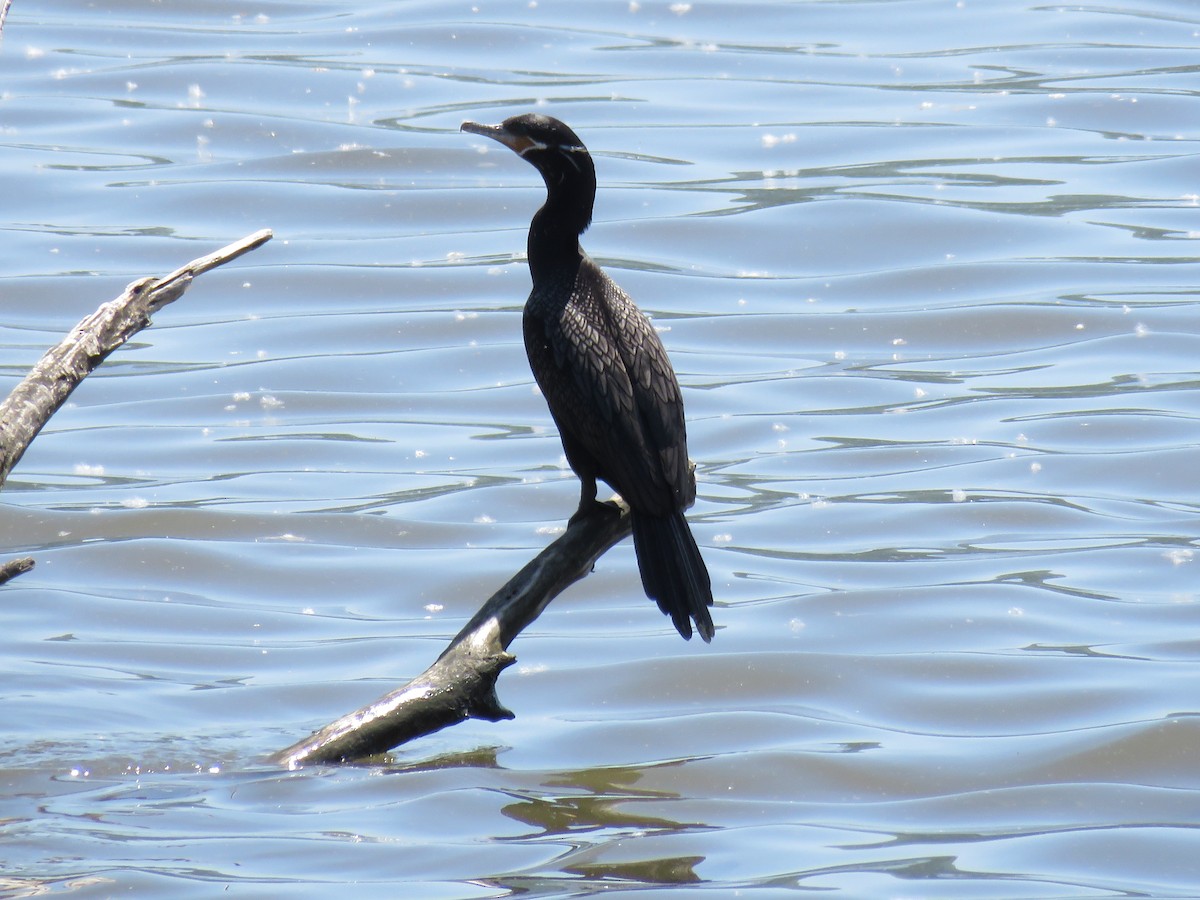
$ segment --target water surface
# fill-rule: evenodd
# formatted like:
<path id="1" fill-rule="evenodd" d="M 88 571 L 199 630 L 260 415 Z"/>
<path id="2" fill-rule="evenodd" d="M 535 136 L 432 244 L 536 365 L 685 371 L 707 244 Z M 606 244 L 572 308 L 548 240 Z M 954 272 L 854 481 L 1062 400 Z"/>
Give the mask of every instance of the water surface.
<path id="1" fill-rule="evenodd" d="M 350 883 L 358 896 L 442 898 L 838 894 L 849 897 L 1187 897 L 1197 895 L 1200 602 L 1197 595 L 1197 150 L 1197 12 L 1189 1 L 1066 7 L 1002 2 L 532 3 L 32 3 L 15 0 L 0 48 L 1 370 L 9 386 L 80 318 L 136 277 L 162 273 L 263 226 L 277 235 L 265 248 L 204 278 L 85 382 L 27 453 L 0 494 L 5 555 L 33 554 L 38 568 L 3 588 L 0 895 L 319 897 Z M 601 190 L 586 247 L 657 321 L 683 385 L 700 494 L 690 519 L 713 576 L 718 632 L 712 646 L 683 642 L 641 593 L 631 545 L 617 546 L 512 646 L 520 661 L 499 682 L 514 722 L 465 724 L 400 749 L 385 765 L 278 771 L 265 756 L 422 671 L 481 602 L 561 530 L 578 493 L 521 348 L 525 229 L 543 189 L 527 164 L 457 127 L 532 109 L 566 119 L 595 153 Z"/>

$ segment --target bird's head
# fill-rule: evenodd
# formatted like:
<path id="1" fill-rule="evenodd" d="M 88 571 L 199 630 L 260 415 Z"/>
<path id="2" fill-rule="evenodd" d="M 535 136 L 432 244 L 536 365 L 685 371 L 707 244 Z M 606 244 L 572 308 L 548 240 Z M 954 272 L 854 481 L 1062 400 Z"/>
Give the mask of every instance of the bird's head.
<path id="1" fill-rule="evenodd" d="M 549 189 L 575 185 L 583 186 L 593 193 L 595 185 L 595 169 L 588 151 L 576 134 L 563 122 L 545 115 L 529 113 L 509 118 L 497 125 L 485 125 L 468 121 L 461 124 L 461 131 L 488 137 L 502 144 L 533 165 L 542 175 Z"/>

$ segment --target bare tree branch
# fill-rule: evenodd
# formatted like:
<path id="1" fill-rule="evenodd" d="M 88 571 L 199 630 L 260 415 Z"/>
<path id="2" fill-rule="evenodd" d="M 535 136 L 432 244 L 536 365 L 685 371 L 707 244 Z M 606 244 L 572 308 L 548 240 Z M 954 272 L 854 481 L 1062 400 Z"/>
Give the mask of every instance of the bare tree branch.
<path id="1" fill-rule="evenodd" d="M 565 533 L 544 550 L 486 602 L 425 673 L 363 708 L 344 716 L 297 743 L 270 756 L 271 761 L 294 769 L 305 764 L 353 761 L 385 752 L 400 744 L 470 718 L 497 721 L 514 715 L 501 705 L 494 689 L 499 673 L 516 660 L 506 648 L 565 588 L 589 573 L 598 557 L 631 532 L 627 507 L 613 503 L 595 503 L 573 516 Z"/>
<path id="2" fill-rule="evenodd" d="M 30 557 L 23 557 L 10 560 L 0 566 L 0 586 L 17 576 L 31 570 L 34 566 L 34 560 Z"/>
<path id="3" fill-rule="evenodd" d="M 130 337 L 151 323 L 151 315 L 183 294 L 195 277 L 260 246 L 271 238 L 271 230 L 264 229 L 191 262 L 162 278 L 145 278 L 130 284 L 121 296 L 105 304 L 79 322 L 60 344 L 48 351 L 0 406 L 0 486 L 4 483 L 12 469 L 52 414 L 59 409 L 76 386 L 112 352 Z"/>

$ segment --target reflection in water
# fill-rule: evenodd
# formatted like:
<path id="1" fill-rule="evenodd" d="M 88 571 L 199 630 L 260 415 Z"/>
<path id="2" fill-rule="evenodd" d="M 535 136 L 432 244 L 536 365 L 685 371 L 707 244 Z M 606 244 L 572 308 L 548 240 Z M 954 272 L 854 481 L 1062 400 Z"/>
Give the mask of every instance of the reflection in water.
<path id="1" fill-rule="evenodd" d="M 493 882 L 510 890 L 547 891 L 570 884 L 573 891 L 586 892 L 616 886 L 691 884 L 702 882 L 694 868 L 705 860 L 703 856 L 675 856 L 658 853 L 655 839 L 707 830 L 714 826 L 681 822 L 639 811 L 638 806 L 650 804 L 656 812 L 671 807 L 667 801 L 680 799 L 673 792 L 636 789 L 643 773 L 631 766 L 566 772 L 547 780 L 546 787 L 554 791 L 552 796 L 529 797 L 504 807 L 504 815 L 540 829 L 537 833 L 513 837 L 518 841 L 560 840 L 575 848 L 554 859 L 554 869 L 574 878 L 567 882 L 561 875 L 500 877 Z M 562 793 L 573 790 L 587 793 Z"/>
<path id="2" fill-rule="evenodd" d="M 639 885 L 699 884 L 702 880 L 694 870 L 696 865 L 704 861 L 704 857 L 676 857 L 625 862 L 603 862 L 591 863 L 566 861 L 562 867 L 565 873 L 576 874 L 593 883 L 606 884 L 615 882 L 620 884 Z"/>
<path id="3" fill-rule="evenodd" d="M 504 808 L 504 814 L 524 823 L 540 828 L 541 833 L 532 837 L 564 836 L 576 833 L 611 829 L 624 833 L 667 833 L 705 827 L 698 824 L 686 824 L 638 812 L 635 806 L 655 800 L 655 809 L 662 808 L 658 801 L 678 799 L 674 792 L 637 788 L 636 784 L 643 778 L 644 772 L 635 767 L 606 767 L 558 774 L 547 779 L 544 786 L 553 794 L 528 797 Z"/>

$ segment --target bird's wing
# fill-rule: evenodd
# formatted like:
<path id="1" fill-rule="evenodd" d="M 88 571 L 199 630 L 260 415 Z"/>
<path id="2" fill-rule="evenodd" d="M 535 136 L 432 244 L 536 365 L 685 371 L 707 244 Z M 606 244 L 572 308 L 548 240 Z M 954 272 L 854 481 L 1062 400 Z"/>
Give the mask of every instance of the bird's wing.
<path id="1" fill-rule="evenodd" d="M 680 391 L 663 345 L 649 320 L 599 268 L 585 259 L 572 301 L 540 324 L 553 358 L 556 377 L 538 379 L 560 429 L 578 444 L 596 461 L 599 476 L 610 483 L 635 509 L 660 516 L 693 502 L 694 488 L 687 460 L 686 437 Z"/>
<path id="2" fill-rule="evenodd" d="M 609 308 L 618 312 L 614 327 L 621 336 L 620 347 L 646 445 L 655 453 L 664 481 L 671 490 L 674 507 L 690 506 L 694 499 L 694 484 L 687 456 L 686 429 L 681 391 L 665 348 L 653 324 L 615 284 L 605 279 L 620 298 L 609 304 Z"/>

